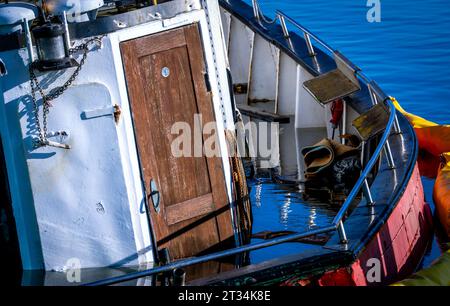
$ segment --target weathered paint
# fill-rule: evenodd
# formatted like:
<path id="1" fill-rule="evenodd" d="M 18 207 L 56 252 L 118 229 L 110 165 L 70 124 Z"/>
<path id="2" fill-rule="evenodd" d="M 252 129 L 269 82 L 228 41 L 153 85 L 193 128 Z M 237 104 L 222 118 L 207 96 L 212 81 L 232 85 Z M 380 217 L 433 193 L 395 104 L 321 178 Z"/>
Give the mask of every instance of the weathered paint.
<path id="1" fill-rule="evenodd" d="M 275 113 L 276 103 L 278 96 L 279 71 L 280 53 L 279 49 L 256 33 L 254 40 L 253 56 L 252 56 L 248 99 L 251 104 L 269 112 Z"/>
<path id="2" fill-rule="evenodd" d="M 234 84 L 249 84 L 250 79 L 252 56 L 253 56 L 254 42 L 255 36 L 254 32 L 250 30 L 240 21 L 232 17 L 230 20 L 231 25 L 230 26 L 228 50 L 228 56 L 230 64 L 231 72 Z M 237 104 L 248 104 L 248 93 L 235 96 Z M 221 21 L 226 24 L 227 19 Z"/>
<path id="3" fill-rule="evenodd" d="M 318 280 L 318 284 L 323 286 L 336 285 L 371 286 L 375 285 L 388 284 L 399 280 L 413 273 L 422 259 L 424 251 L 427 247 L 432 230 L 432 217 L 430 208 L 424 199 L 424 193 L 417 165 L 403 195 L 387 221 L 376 235 L 365 248 L 360 256 L 350 267 L 327 272 Z M 378 259 L 381 265 L 380 283 L 368 281 L 367 274 L 371 273 L 373 266 L 370 261 L 372 259 Z"/>
<path id="4" fill-rule="evenodd" d="M 4 90 L 0 107 L 0 128 L 3 138 L 23 264 L 24 269 L 64 270 L 68 259 L 75 257 L 80 259 L 82 268 L 113 266 L 132 266 L 153 261 L 151 239 L 145 210 L 144 199 L 131 115 L 119 46 L 121 41 L 152 34 L 195 22 L 200 22 L 206 60 L 212 88 L 214 107 L 219 133 L 220 147 L 223 158 L 229 198 L 231 199 L 230 172 L 226 151 L 224 125 L 233 122 L 226 77 L 226 60 L 224 52 L 213 52 L 213 48 L 222 47 L 223 39 L 221 31 L 209 31 L 211 26 L 209 18 L 215 20 L 219 18 L 218 4 L 208 0 L 208 10 L 193 10 L 170 19 L 152 22 L 110 34 L 103 38 L 103 47 L 90 52 L 86 63 L 73 86 L 60 98 L 54 101 L 49 120 L 49 131 L 64 130 L 70 134 L 65 141 L 72 146 L 72 150 L 62 150 L 48 147 L 36 149 L 32 148 L 32 137 L 35 133 L 30 98 L 29 78 L 27 68 L 29 58 L 25 49 L 0 53 L 0 57 L 8 67 L 14 67 L 14 72 L 0 79 Z M 88 119 L 83 117 L 83 113 L 94 109 L 109 108 L 117 104 L 123 109 L 121 117 L 117 125 L 112 115 Z M 52 88 L 62 85 L 72 71 L 50 73 L 39 78 Z M 224 71 L 219 75 L 216 71 Z"/>

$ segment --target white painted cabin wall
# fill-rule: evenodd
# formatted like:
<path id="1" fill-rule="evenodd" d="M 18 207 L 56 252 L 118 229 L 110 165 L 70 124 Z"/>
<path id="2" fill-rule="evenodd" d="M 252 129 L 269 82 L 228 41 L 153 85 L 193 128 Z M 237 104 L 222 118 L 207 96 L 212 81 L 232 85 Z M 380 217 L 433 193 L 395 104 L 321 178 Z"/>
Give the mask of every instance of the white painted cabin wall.
<path id="1" fill-rule="evenodd" d="M 66 129 L 70 134 L 68 141 L 74 148 L 66 151 L 49 147 L 32 150 L 29 130 L 34 121 L 29 113 L 31 104 L 29 99 L 30 91 L 28 71 L 28 56 L 25 49 L 0 53 L 0 57 L 8 67 L 14 67 L 15 72 L 0 79 L 5 90 L 0 107 L 1 128 L 5 152 L 24 269 L 32 269 L 63 270 L 68 258 L 79 257 L 83 268 L 94 267 L 136 265 L 153 261 L 142 187 L 131 116 L 119 45 L 122 41 L 167 30 L 200 21 L 208 70 L 212 87 L 214 108 L 219 132 L 224 130 L 225 126 L 233 122 L 226 72 L 227 65 L 224 51 L 222 32 L 213 28 L 220 27 L 220 23 L 208 24 L 204 10 L 197 10 L 166 20 L 153 22 L 111 34 L 103 39 L 103 48 L 89 53 L 87 61 L 75 83 L 62 97 L 55 101 L 50 114 L 49 131 Z M 85 121 L 81 117 L 81 112 L 114 105 L 121 105 L 122 114 L 119 124 L 115 126 L 113 116 L 106 116 Z M 224 133 L 219 133 L 220 148 L 223 158 L 229 198 L 231 199 L 231 176 Z M 48 73 L 45 78 L 51 82 L 51 88 L 62 85 L 72 71 Z M 217 2 L 208 0 L 208 17 L 216 21 L 220 18 Z M 105 212 L 98 210 L 100 201 Z"/>
<path id="2" fill-rule="evenodd" d="M 313 76 L 308 72 L 303 67 L 299 66 L 299 79 L 297 95 L 296 120 L 295 128 L 316 128 L 323 127 L 327 126 L 326 119 L 326 113 L 323 108 L 303 87 L 303 83 L 313 78 Z"/>
<path id="3" fill-rule="evenodd" d="M 278 96 L 278 77 L 280 57 L 280 50 L 259 35 L 257 33 L 254 38 L 254 43 L 252 60 L 250 68 L 249 99 L 251 103 L 256 102 L 262 102 L 257 106 L 267 111 L 275 112 L 275 102 Z"/>
<path id="4" fill-rule="evenodd" d="M 276 113 L 281 115 L 294 116 L 296 112 L 297 98 L 297 87 L 300 81 L 298 74 L 299 65 L 290 57 L 284 53 L 281 52 L 280 57 L 279 80 L 279 85 L 277 105 Z"/>
<path id="5" fill-rule="evenodd" d="M 292 116 L 296 133 L 295 139 L 298 151 L 305 146 L 311 145 L 326 137 L 331 138 L 333 131 L 331 124 L 331 104 L 324 106 L 320 105 L 303 87 L 304 82 L 313 78 L 312 74 L 286 54 L 259 35 L 255 33 L 243 23 L 225 10 L 221 8 L 221 16 L 224 27 L 225 39 L 227 43 L 230 64 L 234 84 L 243 83 L 249 83 L 249 94 L 236 95 L 237 104 L 246 104 L 253 100 L 273 100 L 275 103 L 252 103 L 252 107 L 281 115 Z M 257 152 L 258 144 L 261 140 L 261 129 L 254 128 L 248 136 L 250 152 Z M 347 105 L 346 133 L 358 134 L 352 126 L 352 122 L 359 114 Z M 302 157 L 299 153 L 297 157 L 300 175 L 299 179 L 303 181 L 304 162 Z M 259 122 L 251 118 L 244 116 L 244 123 Z M 338 128 L 335 132 L 335 140 L 339 139 L 341 132 Z M 276 162 L 272 161 L 265 165 L 276 166 Z M 282 130 L 286 125 L 279 125 Z"/>
<path id="6" fill-rule="evenodd" d="M 300 154 L 301 148 L 296 147 L 296 130 L 294 126 L 294 122 L 293 120 L 288 124 L 280 126 L 279 143 L 280 148 L 279 153 L 281 171 L 281 175 L 290 174 L 294 173 L 296 169 L 288 168 L 298 164 L 297 163 Z M 291 149 L 295 146 L 296 148 L 295 150 Z"/>
<path id="7" fill-rule="evenodd" d="M 248 100 L 268 100 L 276 101 L 276 104 L 257 103 L 256 107 L 282 115 L 295 115 L 295 128 L 327 127 L 326 112 L 302 86 L 304 82 L 313 78 L 307 70 L 298 64 L 289 56 L 257 34 L 235 17 L 221 8 L 221 16 L 227 36 L 229 61 L 234 84 L 249 83 L 249 93 L 245 95 L 236 95 L 237 104 L 248 104 Z"/>
<path id="8" fill-rule="evenodd" d="M 220 14 L 222 25 L 225 44 L 226 49 L 228 52 L 230 40 L 231 22 L 231 14 L 222 9 L 220 9 Z"/>
<path id="9" fill-rule="evenodd" d="M 235 84 L 249 84 L 250 80 L 250 68 L 252 61 L 254 42 L 255 34 L 240 21 L 233 17 L 231 19 L 230 35 L 228 51 L 228 56 L 234 85 Z M 248 103 L 248 93 L 246 94 L 239 94 L 235 95 L 236 103 L 247 105 Z"/>
<path id="10" fill-rule="evenodd" d="M 129 202 L 127 194 L 132 191 L 125 188 L 125 176 L 121 161 L 123 152 L 119 151 L 117 144 L 120 132 L 108 127 L 114 124 L 114 119 L 110 116 L 87 120 L 81 120 L 81 112 L 121 103 L 116 92 L 120 90 L 115 79 L 115 70 L 111 52 L 111 46 L 105 37 L 103 49 L 91 52 L 75 84 L 60 98 L 53 103 L 49 119 L 49 131 L 66 130 L 70 135 L 68 142 L 74 147 L 68 151 L 49 147 L 33 150 L 30 127 L 34 124 L 30 100 L 30 90 L 26 65 L 28 60 L 26 50 L 20 50 L 21 60 L 1 55 L 9 67 L 23 68 L 17 74 L 5 80 L 12 88 L 4 93 L 6 108 L 21 115 L 8 117 L 7 122 L 10 131 L 14 130 L 19 132 L 7 135 L 12 143 L 21 144 L 21 148 L 12 148 L 17 158 L 26 169 L 15 167 L 17 178 L 21 183 L 16 192 L 29 195 L 31 197 L 13 205 L 15 211 L 21 206 L 33 203 L 39 225 L 40 241 L 46 270 L 62 270 L 70 258 L 80 258 L 82 267 L 93 267 L 111 265 L 122 262 L 137 252 L 131 217 L 134 202 Z M 62 81 L 68 78 L 69 73 L 52 72 L 45 75 L 45 80 L 51 84 L 51 88 L 62 85 Z M 105 213 L 100 216 L 96 209 L 99 202 L 103 203 Z M 124 264 L 133 265 L 138 263 L 136 258 Z M 25 224 L 17 223 L 19 229 Z M 31 185 L 27 187 L 27 176 Z M 20 122 L 21 134 L 17 126 Z M 112 151 L 102 151 L 105 147 Z M 33 220 L 25 219 L 26 224 Z M 38 268 L 25 266 L 25 269 Z M 110 124 L 105 126 L 105 120 Z M 99 125 L 91 126 L 94 122 Z"/>
<path id="11" fill-rule="evenodd" d="M 361 115 L 353 109 L 355 108 L 353 108 L 347 104 L 347 114 L 346 129 L 346 133 L 348 134 L 359 135 L 359 132 L 353 127 L 352 122 Z"/>

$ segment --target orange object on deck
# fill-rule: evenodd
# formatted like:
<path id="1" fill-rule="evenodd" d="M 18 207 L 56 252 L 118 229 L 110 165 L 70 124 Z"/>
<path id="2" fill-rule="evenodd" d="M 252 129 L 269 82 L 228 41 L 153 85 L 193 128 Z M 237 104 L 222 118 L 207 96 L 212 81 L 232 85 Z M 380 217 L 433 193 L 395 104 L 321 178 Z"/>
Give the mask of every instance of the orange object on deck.
<path id="1" fill-rule="evenodd" d="M 438 172 L 438 174 L 434 188 L 433 197 L 436 207 L 437 214 L 442 225 L 448 237 L 450 238 L 450 153 L 446 153 L 442 155 L 443 160 L 442 165 Z"/>

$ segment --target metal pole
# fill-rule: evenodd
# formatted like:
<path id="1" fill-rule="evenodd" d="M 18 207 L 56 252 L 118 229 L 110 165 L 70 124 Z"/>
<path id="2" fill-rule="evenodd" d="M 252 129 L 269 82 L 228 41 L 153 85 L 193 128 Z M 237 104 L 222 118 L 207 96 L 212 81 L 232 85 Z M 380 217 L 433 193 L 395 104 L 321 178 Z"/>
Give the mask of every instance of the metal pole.
<path id="1" fill-rule="evenodd" d="M 178 286 L 176 287 L 185 286 L 186 272 L 182 269 L 178 268 L 173 270 L 173 286 Z"/>
<path id="2" fill-rule="evenodd" d="M 69 52 L 72 46 L 71 45 L 69 29 L 68 24 L 67 15 L 66 11 L 64 11 L 62 17 L 65 30 L 64 41 L 65 39 L 66 53 L 67 53 L 66 56 L 70 56 L 70 52 Z"/>
<path id="3" fill-rule="evenodd" d="M 342 221 L 342 219 L 339 223 L 338 228 L 337 228 L 340 239 L 340 243 L 343 244 L 347 244 L 348 242 L 348 241 L 345 230 L 344 225 Z"/>
<path id="4" fill-rule="evenodd" d="M 341 136 L 346 134 L 347 132 L 347 104 L 345 100 L 343 100 L 343 110 L 342 127 L 342 134 Z M 341 142 L 344 146 L 345 144 L 345 139 L 341 137 Z"/>
<path id="5" fill-rule="evenodd" d="M 396 113 L 394 124 L 395 133 L 397 134 L 401 134 L 402 132 L 401 128 L 399 123 L 397 114 Z"/>
<path id="6" fill-rule="evenodd" d="M 252 4 L 253 8 L 254 16 L 259 22 L 260 20 L 259 8 L 257 0 L 252 0 Z"/>
<path id="7" fill-rule="evenodd" d="M 373 206 L 375 203 L 373 199 L 369 185 L 367 179 L 364 180 L 363 189 L 364 195 L 366 199 L 367 203 L 369 206 Z"/>
<path id="8" fill-rule="evenodd" d="M 286 39 L 290 38 L 290 34 L 287 28 L 286 22 L 284 16 L 282 15 L 277 15 L 279 19 L 281 27 L 282 27 L 283 32 L 284 36 Z"/>
<path id="9" fill-rule="evenodd" d="M 281 11 L 277 9 L 276 13 L 285 17 L 285 19 L 304 33 L 308 34 L 311 37 L 318 43 L 324 47 L 328 52 L 332 53 L 335 51 L 331 47 L 313 33 L 293 19 Z"/>
<path id="10" fill-rule="evenodd" d="M 24 19 L 22 19 L 23 30 L 25 34 L 26 39 L 26 43 L 29 56 L 30 63 L 33 63 L 35 60 L 32 41 L 31 34 L 29 26 L 28 21 L 25 17 Z"/>
<path id="11" fill-rule="evenodd" d="M 313 46 L 311 42 L 310 35 L 308 33 L 304 32 L 304 36 L 308 50 L 310 56 L 315 56 L 316 54 Z"/>
<path id="12" fill-rule="evenodd" d="M 236 248 L 198 257 L 191 258 L 170 263 L 166 265 L 151 269 L 120 276 L 85 284 L 83 286 L 102 286 L 111 285 L 157 274 L 173 271 L 174 269 L 181 268 L 214 260 L 235 255 L 246 252 L 260 249 L 280 244 L 297 240 L 315 235 L 326 233 L 337 230 L 335 225 L 330 226 L 302 233 L 275 238 L 264 242 L 238 247 Z"/>
<path id="13" fill-rule="evenodd" d="M 372 84 L 367 84 L 367 86 L 369 90 L 370 97 L 373 105 L 379 104 L 378 103 L 378 102 L 373 89 L 371 85 Z"/>
<path id="14" fill-rule="evenodd" d="M 394 124 L 394 128 L 395 134 L 402 134 L 402 131 L 399 123 L 397 111 L 395 108 L 395 115 Z M 384 103 L 387 103 L 387 101 L 392 101 L 391 97 L 387 97 L 386 99 L 385 97 Z"/>
<path id="15" fill-rule="evenodd" d="M 361 143 L 361 161 L 360 159 L 361 164 L 361 168 L 364 168 L 364 163 L 365 147 L 366 143 L 367 142 L 363 141 Z"/>
<path id="16" fill-rule="evenodd" d="M 389 168 L 391 169 L 395 169 L 395 164 L 392 153 L 391 148 L 389 142 L 390 141 L 387 141 L 384 147 L 384 149 L 388 163 Z"/>

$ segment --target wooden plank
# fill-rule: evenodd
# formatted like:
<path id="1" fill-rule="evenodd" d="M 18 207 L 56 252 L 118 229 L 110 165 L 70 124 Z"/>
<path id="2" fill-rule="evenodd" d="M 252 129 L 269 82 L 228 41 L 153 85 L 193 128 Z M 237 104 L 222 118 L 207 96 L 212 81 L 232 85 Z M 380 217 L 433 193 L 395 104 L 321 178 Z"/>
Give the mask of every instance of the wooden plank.
<path id="1" fill-rule="evenodd" d="M 351 123 L 356 129 L 364 141 L 372 137 L 381 133 L 385 130 L 389 120 L 389 113 L 385 107 L 381 104 L 377 104 L 368 111 L 357 118 Z"/>
<path id="2" fill-rule="evenodd" d="M 319 103 L 323 104 L 327 104 L 332 102 L 340 98 L 343 98 L 361 89 L 360 87 L 352 82 L 348 77 L 338 69 L 337 69 L 305 82 L 304 83 L 304 87 Z"/>
<path id="3" fill-rule="evenodd" d="M 206 91 L 205 68 L 198 24 L 186 27 L 125 42 L 121 46 L 139 154 L 144 182 L 148 186 L 152 179 L 156 182 L 160 195 L 160 210 L 159 214 L 150 204 L 149 209 L 156 238 L 159 243 L 158 249 L 168 248 L 172 260 L 193 256 L 215 246 L 233 234 L 230 214 L 228 210 L 205 219 L 203 214 L 229 205 L 221 158 L 191 157 L 176 157 L 172 154 L 171 145 L 174 139 L 179 136 L 171 133 L 172 126 L 178 122 L 185 122 L 194 128 L 194 115 L 202 114 L 204 124 L 215 121 L 210 93 Z M 204 195 L 212 195 L 212 201 L 203 200 L 196 204 Z M 164 76 L 162 72 L 164 68 L 169 68 L 169 75 Z M 206 202 L 210 203 L 210 209 L 206 210 Z M 184 211 L 176 212 L 181 206 Z"/>
<path id="4" fill-rule="evenodd" d="M 289 124 L 290 122 L 290 117 L 267 112 L 248 105 L 239 105 L 237 106 L 242 115 L 244 115 L 257 119 L 268 122 L 275 122 L 283 124 Z"/>
<path id="5" fill-rule="evenodd" d="M 150 54 L 152 54 L 171 49 L 178 47 L 185 46 L 186 42 L 185 37 L 183 31 L 177 30 L 173 30 L 161 33 L 152 35 L 152 43 L 148 44 L 145 40 L 134 40 L 134 44 L 135 48 L 136 56 L 141 57 Z"/>
<path id="6" fill-rule="evenodd" d="M 195 92 L 198 100 L 198 112 L 202 114 L 204 123 L 216 121 L 213 109 L 212 94 L 208 91 L 204 75 L 206 71 L 203 49 L 194 46 L 202 46 L 198 25 L 196 26 L 186 27 L 185 30 L 186 40 L 188 44 L 189 56 L 191 60 L 191 66 Z M 213 193 L 213 199 L 216 210 L 222 210 L 223 212 L 217 216 L 216 220 L 219 232 L 218 232 L 221 242 L 234 236 L 230 211 L 222 208 L 229 207 L 229 204 L 222 161 L 222 159 L 219 155 L 218 157 L 212 157 L 207 159 L 208 169 L 211 174 L 210 181 Z M 219 145 L 218 135 L 216 133 L 216 144 Z"/>
<path id="7" fill-rule="evenodd" d="M 184 202 L 173 205 L 166 207 L 166 216 L 167 224 L 172 225 L 184 221 L 207 214 L 213 212 L 214 210 L 213 198 L 212 193 L 208 194 L 198 198 L 188 200 Z"/>

